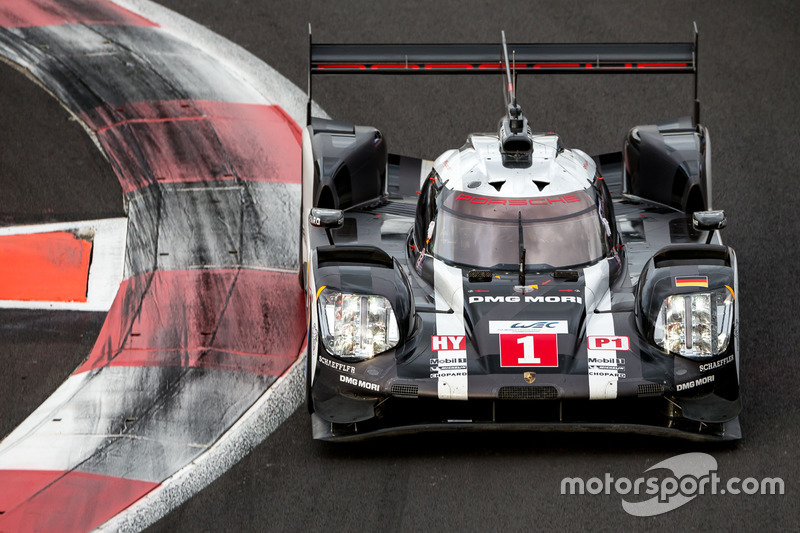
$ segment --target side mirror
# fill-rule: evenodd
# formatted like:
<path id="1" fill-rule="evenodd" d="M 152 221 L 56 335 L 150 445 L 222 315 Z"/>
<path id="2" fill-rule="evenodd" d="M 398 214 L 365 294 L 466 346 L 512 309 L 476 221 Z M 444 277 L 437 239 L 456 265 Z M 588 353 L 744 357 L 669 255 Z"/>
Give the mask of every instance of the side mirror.
<path id="1" fill-rule="evenodd" d="M 313 226 L 328 229 L 340 228 L 343 224 L 343 211 L 338 209 L 312 208 L 309 214 L 309 223 Z"/>
<path id="2" fill-rule="evenodd" d="M 727 224 L 727 218 L 723 210 L 713 210 L 709 211 L 697 211 L 693 213 L 693 228 L 696 230 L 709 232 L 706 244 L 710 244 L 713 234 L 713 232 L 725 228 Z"/>
<path id="3" fill-rule="evenodd" d="M 713 210 L 711 211 L 697 211 L 693 213 L 693 226 L 696 230 L 709 231 L 717 230 L 725 228 L 727 224 L 727 219 L 724 210 Z"/>
<path id="4" fill-rule="evenodd" d="M 331 229 L 336 229 L 342 227 L 344 218 L 343 215 L 343 211 L 338 209 L 312 208 L 310 211 L 308 219 L 310 224 L 315 227 L 324 228 L 330 245 L 334 245 Z"/>

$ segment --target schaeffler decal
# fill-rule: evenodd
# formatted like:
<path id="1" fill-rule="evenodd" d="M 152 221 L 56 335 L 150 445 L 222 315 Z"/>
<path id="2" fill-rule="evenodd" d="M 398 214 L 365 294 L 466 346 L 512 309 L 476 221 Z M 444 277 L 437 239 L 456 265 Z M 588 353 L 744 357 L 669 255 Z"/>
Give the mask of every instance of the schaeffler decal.
<path id="1" fill-rule="evenodd" d="M 501 367 L 558 367 L 558 345 L 557 341 L 558 333 L 568 333 L 568 325 L 566 321 L 490 321 L 490 333 L 499 335 Z"/>
<path id="2" fill-rule="evenodd" d="M 624 351 L 628 351 L 630 347 L 629 337 L 625 336 L 589 336 L 587 339 L 587 348 L 591 350 L 603 350 Z"/>
<path id="3" fill-rule="evenodd" d="M 721 367 L 733 361 L 734 359 L 734 355 L 731 355 L 720 360 L 711 363 L 703 364 L 699 365 L 699 371 L 704 372 L 711 370 Z"/>
<path id="4" fill-rule="evenodd" d="M 333 361 L 324 357 L 320 356 L 318 360 L 322 364 L 331 368 L 338 371 L 353 374 L 355 373 L 355 366 L 347 365 Z"/>
<path id="5" fill-rule="evenodd" d="M 708 288 L 708 278 L 705 276 L 684 276 L 680 277 L 674 277 L 675 287 L 701 287 Z"/>

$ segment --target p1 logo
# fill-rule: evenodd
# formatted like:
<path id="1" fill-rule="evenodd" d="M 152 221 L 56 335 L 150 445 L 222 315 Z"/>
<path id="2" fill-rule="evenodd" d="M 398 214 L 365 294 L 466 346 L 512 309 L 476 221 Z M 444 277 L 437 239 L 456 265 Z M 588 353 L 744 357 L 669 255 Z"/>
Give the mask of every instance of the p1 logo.
<path id="1" fill-rule="evenodd" d="M 630 344 L 629 337 L 625 336 L 589 336 L 587 339 L 587 348 L 591 350 L 601 350 L 624 351 L 628 351 L 630 348 Z"/>

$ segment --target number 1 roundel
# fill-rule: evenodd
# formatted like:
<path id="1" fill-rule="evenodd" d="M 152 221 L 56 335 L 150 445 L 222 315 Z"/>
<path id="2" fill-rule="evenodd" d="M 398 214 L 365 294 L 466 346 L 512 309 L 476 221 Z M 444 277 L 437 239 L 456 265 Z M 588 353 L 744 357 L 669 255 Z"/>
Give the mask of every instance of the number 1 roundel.
<path id="1" fill-rule="evenodd" d="M 537 334 L 512 334 L 500 334 L 500 357 L 501 367 L 558 367 L 557 335 L 545 333 Z"/>

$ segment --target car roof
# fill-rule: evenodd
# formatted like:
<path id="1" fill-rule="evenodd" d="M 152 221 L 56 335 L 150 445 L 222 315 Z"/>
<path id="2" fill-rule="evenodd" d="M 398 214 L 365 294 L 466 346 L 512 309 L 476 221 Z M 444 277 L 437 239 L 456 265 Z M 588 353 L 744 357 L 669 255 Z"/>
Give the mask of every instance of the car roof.
<path id="1" fill-rule="evenodd" d="M 448 189 L 489 197 L 519 198 L 524 197 L 545 197 L 581 191 L 591 186 L 596 170 L 596 164 L 590 157 L 580 150 L 562 148 L 558 136 L 551 133 L 530 135 L 533 146 L 530 165 L 524 168 L 504 166 L 499 139 L 496 134 L 477 133 L 469 135 L 467 142 L 461 149 L 444 152 L 434 163 L 434 168 Z"/>

